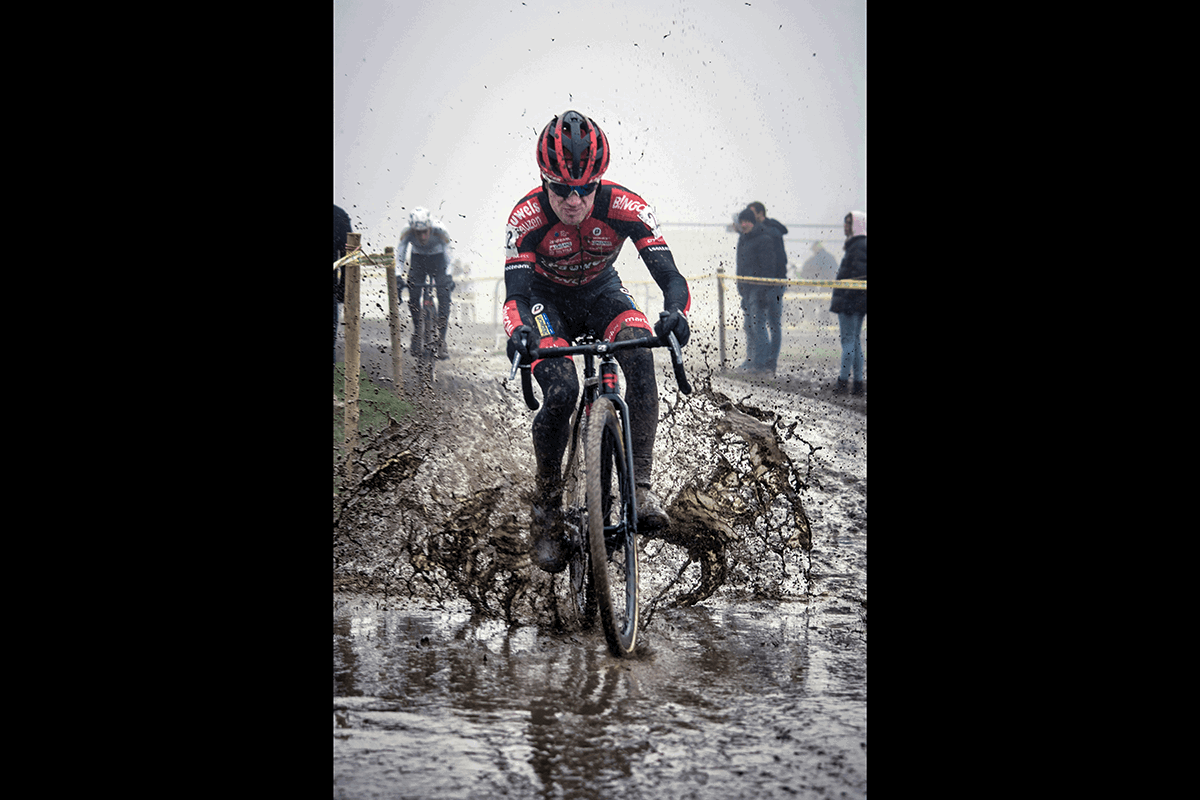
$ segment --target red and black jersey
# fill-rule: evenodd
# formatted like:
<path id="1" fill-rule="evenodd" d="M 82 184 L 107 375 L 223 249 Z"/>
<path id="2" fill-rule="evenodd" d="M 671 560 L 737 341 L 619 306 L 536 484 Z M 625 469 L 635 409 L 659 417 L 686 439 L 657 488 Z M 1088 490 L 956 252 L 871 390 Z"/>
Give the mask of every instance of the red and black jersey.
<path id="1" fill-rule="evenodd" d="M 511 212 L 506 229 L 505 281 L 506 285 L 506 329 L 517 324 L 530 324 L 529 291 L 535 276 L 563 287 L 564 291 L 590 283 L 611 269 L 626 239 L 632 239 L 649 272 L 664 294 L 664 309 L 688 312 L 690 305 L 690 295 L 686 281 L 677 269 L 672 255 L 658 228 L 652 209 L 639 195 L 612 181 L 601 181 L 590 216 L 577 226 L 563 224 L 550 207 L 546 190 L 540 187 L 527 193 Z M 511 311 L 519 312 L 520 323 L 513 321 Z"/>

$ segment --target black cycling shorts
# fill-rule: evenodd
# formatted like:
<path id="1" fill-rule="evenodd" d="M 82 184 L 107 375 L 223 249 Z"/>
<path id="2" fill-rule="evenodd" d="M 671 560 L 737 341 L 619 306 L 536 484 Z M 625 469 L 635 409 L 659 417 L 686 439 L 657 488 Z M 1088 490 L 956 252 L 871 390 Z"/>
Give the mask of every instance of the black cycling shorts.
<path id="1" fill-rule="evenodd" d="M 652 333 L 653 329 L 646 316 L 637 306 L 631 294 L 621 283 L 618 275 L 613 271 L 611 277 L 602 277 L 582 287 L 566 287 L 535 277 L 530 290 L 530 303 L 540 347 L 565 346 L 577 337 L 587 333 L 611 343 L 624 328 L 642 328 Z"/>

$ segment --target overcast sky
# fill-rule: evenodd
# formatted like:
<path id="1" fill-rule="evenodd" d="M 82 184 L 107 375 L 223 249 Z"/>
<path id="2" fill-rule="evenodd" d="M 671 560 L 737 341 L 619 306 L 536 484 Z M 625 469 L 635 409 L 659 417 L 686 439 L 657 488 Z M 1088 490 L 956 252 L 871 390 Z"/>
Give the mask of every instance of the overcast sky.
<path id="1" fill-rule="evenodd" d="M 866 0 L 674 0 L 615 0 L 568 4 L 537 0 L 334 0 L 334 203 L 346 209 L 371 252 L 394 245 L 412 207 L 430 207 L 455 240 L 455 256 L 468 261 L 474 274 L 502 273 L 505 219 L 517 200 L 539 182 L 534 153 L 536 136 L 553 115 L 573 108 L 596 120 L 608 136 L 614 152 L 606 177 L 644 196 L 663 223 L 725 223 L 749 201 L 760 200 L 783 223 L 837 223 L 849 209 L 866 210 Z"/>

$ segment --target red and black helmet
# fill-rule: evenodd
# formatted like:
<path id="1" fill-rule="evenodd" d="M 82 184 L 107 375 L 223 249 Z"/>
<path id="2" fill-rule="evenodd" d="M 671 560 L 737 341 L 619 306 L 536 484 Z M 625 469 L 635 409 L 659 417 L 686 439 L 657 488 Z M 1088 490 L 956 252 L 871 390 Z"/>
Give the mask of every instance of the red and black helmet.
<path id="1" fill-rule="evenodd" d="M 579 187 L 599 180 L 608 167 L 610 158 L 610 150 L 606 136 L 593 120 L 575 111 L 567 111 L 551 120 L 538 137 L 537 150 L 537 160 L 543 179 Z"/>

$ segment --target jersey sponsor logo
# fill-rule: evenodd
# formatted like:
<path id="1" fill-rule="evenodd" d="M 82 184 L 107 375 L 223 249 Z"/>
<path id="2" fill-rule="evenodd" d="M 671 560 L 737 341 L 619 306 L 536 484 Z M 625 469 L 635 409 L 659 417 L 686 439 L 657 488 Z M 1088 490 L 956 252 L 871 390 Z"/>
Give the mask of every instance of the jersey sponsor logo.
<path id="1" fill-rule="evenodd" d="M 549 322 L 547 315 L 543 313 L 535 314 L 535 323 L 542 338 L 554 336 L 554 332 L 552 327 Z"/>
<path id="2" fill-rule="evenodd" d="M 613 342 L 621 331 L 629 327 L 653 330 L 648 320 L 643 313 L 637 310 L 630 310 L 619 315 L 611 322 L 604 332 L 603 339 L 607 342 Z"/>
<path id="3" fill-rule="evenodd" d="M 506 336 L 511 336 L 514 330 L 522 324 L 521 319 L 514 300 L 510 300 L 505 303 L 503 310 L 503 324 Z"/>
<path id="4" fill-rule="evenodd" d="M 516 226 L 520 225 L 524 221 L 535 217 L 541 215 L 542 211 L 539 204 L 535 198 L 531 198 L 525 202 L 518 205 L 513 211 L 510 217 L 509 224 Z"/>
<path id="5" fill-rule="evenodd" d="M 516 254 L 519 240 L 525 234 L 545 224 L 546 219 L 536 198 L 531 198 L 516 207 L 511 214 L 506 227 L 505 247 L 510 257 Z"/>
<path id="6" fill-rule="evenodd" d="M 629 195 L 613 192 L 613 200 L 610 207 L 613 211 L 630 212 L 635 216 L 648 206 L 639 199 Z"/>
<path id="7" fill-rule="evenodd" d="M 638 220 L 652 233 L 650 238 L 657 239 L 661 238 L 656 217 L 651 206 L 635 195 L 614 192 L 611 207 L 615 218 L 626 220 Z"/>

